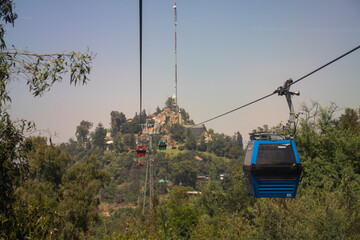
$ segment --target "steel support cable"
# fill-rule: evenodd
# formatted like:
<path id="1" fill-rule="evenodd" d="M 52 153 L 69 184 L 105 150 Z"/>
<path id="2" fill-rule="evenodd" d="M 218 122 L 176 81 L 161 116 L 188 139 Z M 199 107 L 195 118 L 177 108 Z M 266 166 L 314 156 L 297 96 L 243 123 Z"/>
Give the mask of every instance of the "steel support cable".
<path id="1" fill-rule="evenodd" d="M 241 106 L 229 111 L 214 117 L 207 120 L 199 123 L 194 126 L 198 126 L 210 121 L 214 120 L 241 109 L 255 103 L 265 99 L 277 93 L 276 89 L 274 92 L 267 95 L 258 99 Z M 293 85 L 298 82 L 326 67 L 333 63 L 337 61 L 360 48 L 360 45 L 342 55 L 331 61 L 318 68 L 311 72 L 296 80 L 292 82 L 289 86 Z"/>
<path id="2" fill-rule="evenodd" d="M 324 68 L 337 61 L 351 53 L 359 49 L 360 47 L 360 45 L 342 55 L 335 59 L 329 62 L 313 71 L 306 75 L 298 79 L 292 83 L 291 82 L 290 86 L 293 85 L 298 82 L 315 73 Z"/>
<path id="3" fill-rule="evenodd" d="M 139 45 L 140 63 L 140 112 L 139 114 L 140 122 L 141 124 L 142 106 L 142 0 L 139 0 Z"/>
<path id="4" fill-rule="evenodd" d="M 224 116 L 240 109 L 248 106 L 255 103 L 260 101 L 273 95 L 277 93 L 272 92 L 274 93 L 272 93 L 267 95 L 251 102 L 234 109 L 227 112 L 219 115 L 215 117 L 214 117 L 202 122 L 195 125 L 196 126 L 200 125 L 205 123 L 216 119 Z"/>

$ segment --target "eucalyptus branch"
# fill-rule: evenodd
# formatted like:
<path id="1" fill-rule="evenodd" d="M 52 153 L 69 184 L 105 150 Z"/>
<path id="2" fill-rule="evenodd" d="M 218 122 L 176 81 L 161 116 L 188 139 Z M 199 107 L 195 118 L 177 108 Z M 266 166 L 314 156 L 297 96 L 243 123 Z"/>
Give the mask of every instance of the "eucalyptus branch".
<path id="1" fill-rule="evenodd" d="M 65 56 L 69 57 L 73 54 L 69 53 L 55 53 L 41 54 L 22 49 L 16 48 L 12 48 L 14 49 L 6 49 L 0 50 L 0 53 L 12 54 L 28 56 L 41 57 L 48 57 L 61 56 Z"/>
<path id="2" fill-rule="evenodd" d="M 79 84 L 85 84 L 89 81 L 89 77 L 92 61 L 96 55 L 91 52 L 81 53 L 72 51 L 61 53 L 39 54 L 26 50 L 14 48 L 15 49 L 4 49 L 0 50 L 0 59 L 1 65 L 0 74 L 0 102 L 7 102 L 11 100 L 5 87 L 7 82 L 17 78 L 18 79 L 25 79 L 29 87 L 29 91 L 35 96 L 40 96 L 47 92 L 55 82 L 60 82 L 63 78 L 64 75 L 69 74 L 70 78 L 70 84 L 78 85 Z"/>

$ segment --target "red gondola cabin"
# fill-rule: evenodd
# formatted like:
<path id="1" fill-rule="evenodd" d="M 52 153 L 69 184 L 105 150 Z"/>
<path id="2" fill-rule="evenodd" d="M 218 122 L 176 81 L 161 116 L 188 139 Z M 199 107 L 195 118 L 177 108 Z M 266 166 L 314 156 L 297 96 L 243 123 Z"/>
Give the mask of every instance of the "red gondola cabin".
<path id="1" fill-rule="evenodd" d="M 143 168 L 144 166 L 144 164 L 141 160 L 138 164 L 139 169 L 140 168 Z"/>
<path id="2" fill-rule="evenodd" d="M 146 152 L 146 146 L 144 145 L 138 145 L 136 150 L 137 154 L 137 156 L 145 156 Z"/>

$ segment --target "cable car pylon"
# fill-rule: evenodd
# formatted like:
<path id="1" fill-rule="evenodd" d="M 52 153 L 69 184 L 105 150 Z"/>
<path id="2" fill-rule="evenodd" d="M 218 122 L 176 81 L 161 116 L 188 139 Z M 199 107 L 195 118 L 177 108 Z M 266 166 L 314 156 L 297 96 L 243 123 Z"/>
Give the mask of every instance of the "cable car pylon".
<path id="1" fill-rule="evenodd" d="M 145 183 L 144 192 L 143 207 L 142 211 L 143 215 L 145 214 L 146 200 L 147 188 L 147 184 L 149 184 L 149 205 L 151 211 L 153 208 L 153 204 L 152 200 L 153 196 L 153 189 L 154 189 L 153 185 L 154 181 L 153 180 L 154 170 L 153 165 L 154 159 L 152 146 L 153 144 L 153 136 L 156 135 L 160 134 L 160 126 L 159 122 L 154 124 L 141 124 L 142 132 L 142 134 L 147 135 L 149 135 L 149 144 L 148 148 L 149 152 L 146 167 Z"/>

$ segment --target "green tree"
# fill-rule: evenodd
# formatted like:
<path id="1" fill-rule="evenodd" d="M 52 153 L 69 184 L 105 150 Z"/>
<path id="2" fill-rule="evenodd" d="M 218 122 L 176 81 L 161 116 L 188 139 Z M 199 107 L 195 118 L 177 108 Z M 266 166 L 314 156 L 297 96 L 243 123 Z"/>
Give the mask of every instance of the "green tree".
<path id="1" fill-rule="evenodd" d="M 360 111 L 360 107 L 358 111 L 354 110 L 356 109 L 346 108 L 344 114 L 341 115 L 339 121 L 340 119 L 340 126 L 343 130 L 348 129 L 356 132 L 360 132 L 360 117 L 359 115 Z"/>
<path id="2" fill-rule="evenodd" d="M 191 120 L 189 115 L 185 110 L 184 108 L 180 108 L 180 112 L 182 119 L 183 120 L 185 124 L 194 124 L 193 120 Z"/>
<path id="3" fill-rule="evenodd" d="M 25 151 L 29 166 L 29 175 L 31 179 L 41 182 L 47 182 L 53 185 L 54 189 L 59 187 L 62 181 L 63 175 L 67 169 L 70 165 L 72 159 L 69 154 L 60 150 L 60 148 L 53 146 L 47 146 L 47 139 L 43 137 L 33 137 L 31 138 L 27 138 L 24 143 L 26 147 Z"/>
<path id="4" fill-rule="evenodd" d="M 82 120 L 79 126 L 77 126 L 76 130 L 76 134 L 77 140 L 83 143 L 86 143 L 88 140 L 88 136 L 93 125 L 94 124 L 88 121 Z"/>
<path id="5" fill-rule="evenodd" d="M 124 113 L 116 111 L 112 111 L 110 114 L 111 118 L 111 136 L 113 137 L 117 136 L 115 135 L 120 132 L 121 126 L 122 124 L 126 122 L 126 117 Z"/>
<path id="6" fill-rule="evenodd" d="M 62 234 L 62 238 L 67 239 L 79 239 L 82 234 L 86 233 L 93 222 L 99 220 L 99 212 L 98 208 L 99 202 L 98 194 L 101 187 L 104 187 L 104 184 L 109 183 L 110 178 L 108 174 L 105 170 L 99 170 L 100 164 L 93 155 L 87 159 L 85 163 L 81 162 L 76 163 L 64 174 L 62 181 L 63 181 L 61 189 L 62 193 L 62 199 L 58 207 L 59 215 L 65 219 L 65 226 Z"/>
<path id="7" fill-rule="evenodd" d="M 243 141 L 242 134 L 241 136 L 240 132 L 236 132 L 232 137 L 230 143 L 230 145 L 228 149 L 228 155 L 233 158 L 239 158 L 240 156 L 244 156 Z"/>
<path id="8" fill-rule="evenodd" d="M 25 121 L 20 125 L 14 124 L 11 120 L 9 115 L 1 109 L 0 116 L 0 174 L 0 238 L 4 238 L 7 236 L 12 236 L 16 239 L 16 230 L 14 226 L 17 220 L 14 214 L 14 208 L 13 204 L 15 200 L 15 191 L 22 181 L 22 178 L 27 171 L 27 165 L 26 158 L 24 158 L 23 145 L 23 141 L 24 137 L 23 133 L 25 125 Z"/>
<path id="9" fill-rule="evenodd" d="M 6 24 L 14 25 L 17 15 L 13 11 L 14 5 L 12 0 L 0 0 L 0 21 L 5 24 L 0 24 L 0 132 L 0 176 L 0 183 L 1 187 L 0 192 L 0 238 L 16 238 L 24 235 L 18 231 L 17 226 L 21 226 L 22 221 L 28 221 L 28 219 L 13 214 L 14 210 L 15 192 L 22 181 L 27 169 L 28 165 L 27 161 L 24 157 L 24 136 L 25 132 L 34 127 L 33 123 L 22 120 L 17 122 L 13 122 L 8 112 L 9 106 L 11 102 L 11 97 L 8 89 L 9 83 L 17 79 L 24 80 L 29 87 L 29 92 L 35 96 L 41 96 L 47 91 L 49 91 L 53 84 L 61 81 L 64 74 L 69 73 L 71 85 L 86 84 L 91 68 L 91 64 L 94 57 L 94 53 L 86 53 L 84 54 L 76 52 L 39 54 L 26 50 L 15 49 L 17 48 L 8 49 L 4 39 L 5 35 L 5 28 Z"/>
<path id="10" fill-rule="evenodd" d="M 225 154 L 227 145 L 226 142 L 227 144 L 226 138 L 224 134 L 214 133 L 212 136 L 212 140 L 208 142 L 207 151 L 215 153 L 217 155 L 223 156 Z"/>
<path id="11" fill-rule="evenodd" d="M 43 137 L 34 137 L 24 140 L 24 155 L 28 161 L 28 173 L 24 174 L 24 180 L 16 191 L 16 198 L 14 215 L 17 221 L 16 230 L 16 239 L 23 239 L 29 238 L 34 239 L 44 239 L 52 236 L 56 236 L 62 232 L 63 227 L 63 223 L 62 219 L 58 214 L 57 208 L 61 197 L 61 190 L 62 178 L 66 171 L 69 167 L 71 162 L 71 156 L 67 153 L 61 151 L 58 147 L 51 145 L 47 145 L 47 139 Z"/>
<path id="12" fill-rule="evenodd" d="M 229 149 L 228 156 L 232 158 L 241 158 L 239 157 L 244 156 L 244 152 L 243 148 L 239 145 L 233 144 L 235 145 L 231 145 Z"/>
<path id="13" fill-rule="evenodd" d="M 120 152 L 127 151 L 127 147 L 123 140 L 123 135 L 121 134 L 117 134 L 114 139 L 114 147 L 117 152 Z"/>
<path id="14" fill-rule="evenodd" d="M 175 106 L 175 98 L 171 97 L 170 97 L 166 100 L 165 105 L 168 109 L 169 108 L 173 109 Z"/>
<path id="15" fill-rule="evenodd" d="M 127 133 L 137 134 L 142 131 L 140 123 L 141 124 L 144 124 L 146 119 L 146 111 L 144 110 L 141 116 L 141 120 L 140 121 L 140 117 L 136 112 L 132 121 L 130 122 L 126 122 L 122 124 L 120 130 L 121 134 L 129 134 Z"/>
<path id="16" fill-rule="evenodd" d="M 77 239 L 81 236 L 88 234 L 88 229 L 98 218 L 97 206 L 99 202 L 97 198 L 100 188 L 109 181 L 109 175 L 103 170 L 99 170 L 99 164 L 93 156 L 85 161 L 87 162 L 77 162 L 70 168 L 71 156 L 67 153 L 61 151 L 59 147 L 52 145 L 47 145 L 47 139 L 42 137 L 34 137 L 24 140 L 24 157 L 29 160 L 28 165 L 29 169 L 28 173 L 23 175 L 24 180 L 16 190 L 15 193 L 16 198 L 14 204 L 13 216 L 16 220 L 16 224 L 12 226 L 12 231 L 5 236 L 11 239 Z"/>
<path id="17" fill-rule="evenodd" d="M 94 134 L 93 132 L 92 141 L 94 146 L 99 148 L 103 150 L 105 150 L 106 143 L 105 140 L 106 135 L 107 131 L 103 126 L 103 124 L 101 123 L 99 123 L 96 128 Z"/>
<path id="18" fill-rule="evenodd" d="M 163 111 L 158 107 L 160 106 L 157 106 L 156 111 L 154 114 L 157 115 Z"/>
<path id="19" fill-rule="evenodd" d="M 242 149 L 243 147 L 243 138 L 240 132 L 238 130 L 235 134 L 234 132 L 233 139 L 237 145 L 238 144 Z"/>
<path id="20" fill-rule="evenodd" d="M 158 209 L 159 222 L 162 230 L 165 234 L 165 239 L 191 239 L 192 232 L 197 223 L 200 214 L 196 207 L 187 201 L 189 198 L 186 192 L 186 188 L 180 186 L 176 186 L 172 190 L 168 199 L 161 203 Z"/>
<path id="21" fill-rule="evenodd" d="M 197 178 L 198 172 L 197 168 L 194 165 L 193 161 L 189 160 L 185 160 L 183 161 L 175 161 L 177 162 L 173 164 L 172 176 L 174 183 L 174 184 L 179 185 L 187 186 L 196 187 Z M 182 157 L 181 154 L 180 157 Z"/>
<path id="22" fill-rule="evenodd" d="M 169 130 L 171 135 L 171 138 L 178 142 L 183 143 L 185 139 L 185 130 L 183 126 L 181 124 L 177 123 L 171 126 L 170 126 Z"/>
<path id="23" fill-rule="evenodd" d="M 132 150 L 136 148 L 136 139 L 134 135 L 135 134 L 126 134 L 122 137 L 124 138 L 124 142 L 130 151 L 131 150 Z"/>
<path id="24" fill-rule="evenodd" d="M 207 145 L 205 141 L 205 137 L 206 136 L 202 135 L 200 137 L 200 142 L 197 147 L 197 150 L 200 151 L 205 152 L 207 149 Z"/>
<path id="25" fill-rule="evenodd" d="M 196 138 L 194 136 L 191 132 L 190 129 L 187 129 L 187 134 L 185 147 L 187 148 L 185 149 L 192 150 L 196 150 L 197 146 Z"/>

